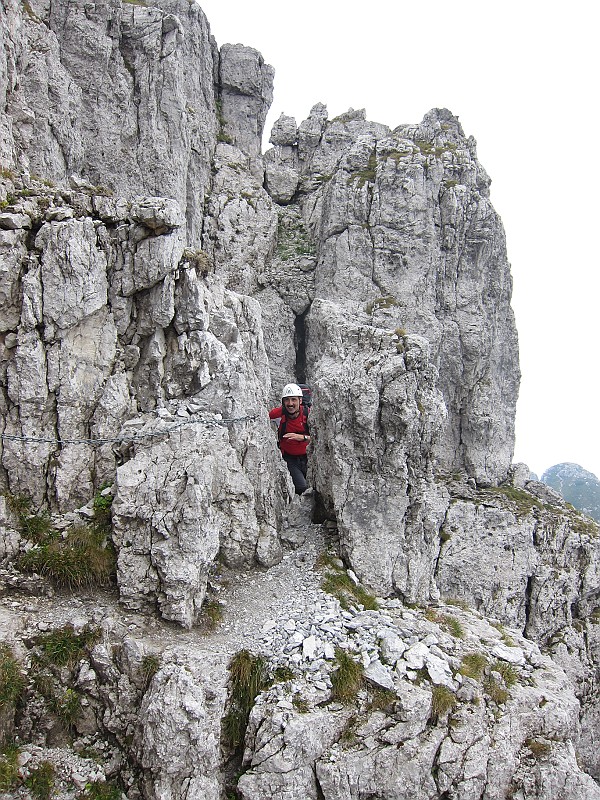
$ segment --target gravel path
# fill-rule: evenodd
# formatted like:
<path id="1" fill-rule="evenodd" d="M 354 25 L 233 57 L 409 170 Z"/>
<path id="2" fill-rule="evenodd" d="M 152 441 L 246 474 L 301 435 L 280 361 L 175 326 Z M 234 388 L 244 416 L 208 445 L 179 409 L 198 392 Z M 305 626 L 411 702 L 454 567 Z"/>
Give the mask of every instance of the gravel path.
<path id="1" fill-rule="evenodd" d="M 90 592 L 73 595 L 58 593 L 53 597 L 34 596 L 6 587 L 0 593 L 0 626 L 4 634 L 31 635 L 71 623 L 77 627 L 87 623 L 106 626 L 120 634 L 129 634 L 147 643 L 151 649 L 159 652 L 168 647 L 182 645 L 220 652 L 226 658 L 243 647 L 255 651 L 259 649 L 262 632 L 278 619 L 311 607 L 324 596 L 320 588 L 321 574 L 315 563 L 325 546 L 324 526 L 311 524 L 312 498 L 294 498 L 290 511 L 292 529 L 286 533 L 299 544 L 293 548 L 286 545 L 281 563 L 269 569 L 254 568 L 243 571 L 223 568 L 214 581 L 218 599 L 223 609 L 223 619 L 212 632 L 200 625 L 188 631 L 155 616 L 126 611 L 119 603 L 116 590 Z"/>

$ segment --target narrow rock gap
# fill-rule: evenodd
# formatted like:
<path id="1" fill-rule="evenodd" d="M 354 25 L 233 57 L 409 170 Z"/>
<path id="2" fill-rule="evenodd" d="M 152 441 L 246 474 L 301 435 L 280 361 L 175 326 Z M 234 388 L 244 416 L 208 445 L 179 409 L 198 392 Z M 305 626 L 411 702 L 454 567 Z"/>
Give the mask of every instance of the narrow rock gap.
<path id="1" fill-rule="evenodd" d="M 296 354 L 295 369 L 296 380 L 300 383 L 306 383 L 306 335 L 305 320 L 310 309 L 310 305 L 305 311 L 300 314 L 296 315 L 294 322 L 294 346 Z"/>
<path id="2" fill-rule="evenodd" d="M 526 636 L 530 618 L 533 587 L 533 576 L 529 575 L 527 579 L 527 582 L 525 590 L 525 619 L 523 629 L 523 635 Z"/>

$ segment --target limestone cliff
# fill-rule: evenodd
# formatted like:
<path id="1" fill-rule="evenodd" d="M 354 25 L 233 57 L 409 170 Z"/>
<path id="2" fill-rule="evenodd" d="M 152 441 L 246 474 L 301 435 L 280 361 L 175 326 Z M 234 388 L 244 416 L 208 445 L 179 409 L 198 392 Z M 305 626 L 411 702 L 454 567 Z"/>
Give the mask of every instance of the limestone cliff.
<path id="1" fill-rule="evenodd" d="M 0 372 L 3 606 L 7 640 L 27 677 L 17 696 L 1 701 L 0 736 L 16 735 L 26 748 L 13 791 L 23 793 L 54 746 L 52 762 L 80 788 L 115 778 L 129 798 L 217 798 L 233 790 L 232 773 L 244 772 L 234 789 L 241 798 L 490 798 L 518 797 L 578 799 L 600 797 L 597 737 L 599 528 L 512 462 L 519 366 L 503 227 L 489 200 L 489 178 L 477 160 L 476 146 L 449 111 L 435 108 L 418 124 L 391 129 L 352 110 L 332 120 L 319 102 L 303 123 L 282 116 L 271 131 L 272 148 L 261 154 L 261 136 L 272 93 L 273 70 L 254 49 L 240 45 L 217 47 L 200 6 L 183 0 L 152 3 L 6 0 L 0 10 Z M 265 412 L 291 377 L 313 385 L 311 477 L 317 499 L 294 500 Z M 88 521 L 115 556 L 116 605 L 110 591 L 70 604 L 39 571 L 41 555 L 77 551 L 80 528 Z M 257 683 L 244 744 L 227 733 L 235 700 L 227 694 L 229 658 L 242 645 L 259 653 L 275 684 Z M 79 646 L 74 662 L 50 664 L 44 636 L 70 621 Z M 364 672 L 351 700 L 335 694 L 342 652 Z M 207 610 L 219 594 L 230 602 L 223 629 L 204 635 Z M 114 496 L 110 534 L 97 523 L 96 513 Z M 101 770 L 80 752 L 92 744 L 105 753 Z M 81 715 L 64 716 L 76 697 Z M 14 657 L 2 649 L 2 670 Z"/>

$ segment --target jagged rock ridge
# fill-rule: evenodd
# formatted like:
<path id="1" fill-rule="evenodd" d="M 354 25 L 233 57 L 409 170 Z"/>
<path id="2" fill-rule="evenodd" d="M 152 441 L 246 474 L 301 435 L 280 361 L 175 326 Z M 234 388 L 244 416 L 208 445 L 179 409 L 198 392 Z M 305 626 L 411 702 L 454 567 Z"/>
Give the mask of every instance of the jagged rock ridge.
<path id="1" fill-rule="evenodd" d="M 395 798 L 408 775 L 399 751 L 423 753 L 411 797 L 502 797 L 517 786 L 523 798 L 546 797 L 555 783 L 567 798 L 595 797 L 598 787 L 578 768 L 573 754 L 597 778 L 598 528 L 511 464 L 519 369 L 503 228 L 489 201 L 489 179 L 454 115 L 433 109 L 420 124 L 390 129 L 353 110 L 331 121 L 320 103 L 302 124 L 283 116 L 273 128 L 271 150 L 260 156 L 262 128 L 271 97 L 273 72 L 254 49 L 237 45 L 217 48 L 200 7 L 193 3 L 20 3 L 10 0 L 0 9 L 1 253 L 2 485 L 6 494 L 27 494 L 61 524 L 105 482 L 114 483 L 113 529 L 120 603 L 131 613 L 157 614 L 191 631 L 198 623 L 217 554 L 229 569 L 277 566 L 299 541 L 290 531 L 289 484 L 264 412 L 291 375 L 314 386 L 312 478 L 349 575 L 395 605 L 460 601 L 536 641 L 552 656 L 552 691 L 520 689 L 508 705 L 500 703 L 431 718 L 425 712 L 439 683 L 458 692 L 459 659 L 438 630 L 423 632 L 421 610 L 414 624 L 375 612 L 355 648 L 367 672 L 396 694 L 391 714 L 370 715 L 368 694 L 358 698 L 360 755 L 337 752 L 348 714 L 331 699 L 332 640 L 303 624 L 317 610 L 304 605 L 297 621 L 303 658 L 292 662 L 297 691 L 317 675 L 323 708 L 303 719 L 284 690 L 262 695 L 251 717 L 240 797 L 351 797 L 359 763 L 370 777 L 365 791 Z M 116 740 L 130 797 L 218 797 L 225 787 L 219 751 L 225 700 L 227 646 L 212 660 L 161 644 L 162 666 L 146 693 L 138 671 L 146 653 L 145 633 L 122 640 L 118 623 L 95 615 L 116 648 L 94 649 L 76 684 L 91 709 L 79 733 Z M 30 546 L 4 503 L 2 548 L 8 585 L 24 587 L 11 562 Z M 422 688 L 390 656 L 391 641 L 415 648 L 432 668 Z M 33 652 L 20 621 L 11 617 L 10 633 L 26 662 Z M 53 721 L 40 727 L 40 752 L 65 731 Z M 466 616 L 474 647 L 486 649 L 485 624 Z M 357 615 L 327 605 L 332 631 Z M 253 642 L 271 657 L 283 632 Z M 8 713 L 6 730 L 26 733 L 27 724 Z M 304 731 L 314 723 L 319 733 L 306 753 Z M 532 719 L 524 726 L 519 707 L 532 700 Z M 528 738 L 543 737 L 532 764 Z M 476 742 L 491 741 L 485 766 Z M 522 641 L 531 669 L 536 647 Z"/>

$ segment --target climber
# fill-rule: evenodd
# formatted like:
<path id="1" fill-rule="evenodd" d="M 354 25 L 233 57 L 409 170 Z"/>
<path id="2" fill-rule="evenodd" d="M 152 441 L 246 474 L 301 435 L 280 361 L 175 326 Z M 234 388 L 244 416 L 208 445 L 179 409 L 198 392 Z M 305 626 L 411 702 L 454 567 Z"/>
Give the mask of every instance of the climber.
<path id="1" fill-rule="evenodd" d="M 269 413 L 269 419 L 280 419 L 278 432 L 279 446 L 293 481 L 296 494 L 301 495 L 308 490 L 306 478 L 307 470 L 307 447 L 311 440 L 308 425 L 308 413 L 303 401 L 303 391 L 296 383 L 286 384 L 282 392 L 282 405 L 272 409 Z"/>

